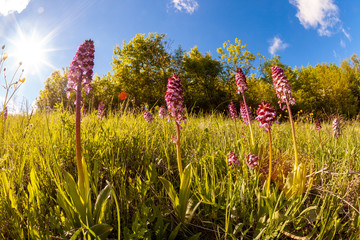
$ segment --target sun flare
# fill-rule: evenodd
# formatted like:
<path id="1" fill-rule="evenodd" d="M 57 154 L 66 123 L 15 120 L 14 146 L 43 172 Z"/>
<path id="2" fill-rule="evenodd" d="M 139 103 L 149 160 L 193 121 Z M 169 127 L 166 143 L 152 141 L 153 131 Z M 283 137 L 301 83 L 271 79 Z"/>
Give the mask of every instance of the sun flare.
<path id="1" fill-rule="evenodd" d="M 53 50 L 47 48 L 46 43 L 47 45 L 47 38 L 41 38 L 35 31 L 32 35 L 27 35 L 22 32 L 20 32 L 16 38 L 11 40 L 13 47 L 14 45 L 14 50 L 13 54 L 17 61 L 22 63 L 23 68 L 27 74 L 36 74 L 40 73 L 44 66 L 48 66 L 49 67 L 54 68 L 50 63 L 47 57 L 47 53 Z"/>

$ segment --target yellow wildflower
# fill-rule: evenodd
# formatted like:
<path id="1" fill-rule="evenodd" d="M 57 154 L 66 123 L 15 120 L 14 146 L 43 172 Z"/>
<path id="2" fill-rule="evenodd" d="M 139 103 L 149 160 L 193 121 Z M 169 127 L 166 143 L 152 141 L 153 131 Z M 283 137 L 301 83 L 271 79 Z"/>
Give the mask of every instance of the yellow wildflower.
<path id="1" fill-rule="evenodd" d="M 25 77 L 21 79 L 18 80 L 22 83 L 24 83 L 26 79 Z"/>

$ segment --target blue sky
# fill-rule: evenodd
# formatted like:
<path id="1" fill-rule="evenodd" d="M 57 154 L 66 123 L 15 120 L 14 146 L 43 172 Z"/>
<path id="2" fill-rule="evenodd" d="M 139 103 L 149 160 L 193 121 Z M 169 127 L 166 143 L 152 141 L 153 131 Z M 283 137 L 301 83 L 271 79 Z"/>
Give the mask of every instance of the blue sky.
<path id="1" fill-rule="evenodd" d="M 234 42 L 235 37 L 241 39 L 243 44 L 247 44 L 247 49 L 255 54 L 260 53 L 268 58 L 275 54 L 281 55 L 283 62 L 293 67 L 298 66 L 314 65 L 322 62 L 339 64 L 343 60 L 348 58 L 354 53 L 360 55 L 360 29 L 357 25 L 360 21 L 360 1 L 344 0 L 276 0 L 272 1 L 264 0 L 250 1 L 240 0 L 79 0 L 0 0 L 0 45 L 5 44 L 9 57 L 6 63 L 9 74 L 20 60 L 24 61 L 26 81 L 14 99 L 18 108 L 26 102 L 31 104 L 44 86 L 43 82 L 54 70 L 69 66 L 78 46 L 86 39 L 93 39 L 95 43 L 95 63 L 94 72 L 100 75 L 110 72 L 114 48 L 117 44 L 121 45 L 124 40 L 128 41 L 138 33 L 146 34 L 150 32 L 166 33 L 173 49 L 180 45 L 187 51 L 197 45 L 201 52 L 211 52 L 213 56 L 217 56 L 216 50 L 227 40 Z M 0 102 L 4 95 L 4 91 L 0 89 Z M 4 78 L 0 76 L 0 84 Z"/>

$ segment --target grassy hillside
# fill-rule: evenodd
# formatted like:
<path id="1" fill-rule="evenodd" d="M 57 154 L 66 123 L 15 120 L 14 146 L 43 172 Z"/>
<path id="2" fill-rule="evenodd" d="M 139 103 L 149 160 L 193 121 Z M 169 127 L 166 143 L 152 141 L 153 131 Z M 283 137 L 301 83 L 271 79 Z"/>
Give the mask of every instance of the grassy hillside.
<path id="1" fill-rule="evenodd" d="M 333 137 L 331 124 L 323 123 L 321 131 L 321 144 L 314 124 L 305 119 L 295 124 L 300 162 L 307 167 L 306 191 L 302 195 L 288 198 L 281 189 L 294 161 L 290 124 L 285 122 L 272 127 L 273 147 L 273 170 L 270 196 L 266 198 L 264 185 L 268 172 L 268 138 L 266 133 L 253 122 L 254 135 L 260 159 L 258 168 L 252 169 L 246 165 L 245 157 L 250 151 L 248 127 L 242 123 L 237 123 L 238 134 L 234 129 L 234 122 L 227 116 L 219 114 L 188 116 L 181 133 L 181 151 L 183 166 L 191 164 L 191 198 L 184 204 L 188 209 L 185 220 L 181 222 L 165 189 L 161 177 L 171 182 L 176 193 L 180 190 L 180 182 L 176 160 L 176 148 L 170 137 L 176 134 L 174 121 L 168 122 L 155 116 L 155 122 L 147 123 L 141 114 L 126 112 L 110 112 L 101 121 L 94 112 L 83 117 L 81 129 L 83 156 L 87 163 L 93 202 L 100 191 L 109 181 L 113 186 L 113 193 L 101 213 L 105 222 L 113 227 L 108 239 L 119 239 L 196 239 L 277 239 L 330 239 L 334 238 L 355 239 L 359 237 L 359 186 L 360 178 L 357 172 L 360 167 L 360 127 L 358 122 L 342 122 L 341 136 L 337 139 Z M 89 231 L 86 227 L 76 231 L 58 201 L 58 190 L 64 187 L 64 171 L 68 172 L 77 180 L 75 156 L 75 116 L 61 109 L 53 112 L 38 112 L 32 115 L 10 116 L 1 127 L 0 172 L 0 239 L 64 239 L 77 238 Z M 239 166 L 229 167 L 227 161 L 230 152 L 238 153 L 240 162 Z"/>

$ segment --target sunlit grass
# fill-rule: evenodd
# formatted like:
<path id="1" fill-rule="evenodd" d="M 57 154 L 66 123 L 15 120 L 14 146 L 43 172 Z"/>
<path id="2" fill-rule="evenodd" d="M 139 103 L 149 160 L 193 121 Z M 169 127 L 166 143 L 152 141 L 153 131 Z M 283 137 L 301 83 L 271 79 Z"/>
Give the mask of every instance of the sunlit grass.
<path id="1" fill-rule="evenodd" d="M 322 239 L 326 236 L 340 235 L 347 239 L 351 237 L 356 238 L 359 225 L 358 202 L 360 177 L 355 173 L 360 167 L 359 151 L 360 137 L 358 122 L 344 122 L 340 137 L 334 140 L 330 124 L 323 123 L 321 131 L 322 146 L 314 124 L 299 122 L 295 125 L 300 163 L 305 162 L 307 173 L 315 177 L 311 189 L 298 198 L 287 199 L 281 191 L 283 175 L 289 172 L 294 161 L 293 145 L 289 123 L 274 124 L 272 128 L 273 162 L 272 184 L 269 198 L 265 198 L 264 182 L 267 178 L 268 156 L 268 139 L 266 133 L 254 123 L 253 128 L 256 143 L 260 150 L 260 170 L 249 170 L 245 162 L 245 155 L 249 153 L 251 147 L 248 127 L 239 122 L 237 135 L 234 130 L 233 120 L 221 114 L 188 115 L 182 130 L 181 151 L 184 166 L 192 162 L 193 174 L 191 201 L 193 205 L 199 204 L 190 223 L 178 229 L 178 237 L 188 238 L 200 232 L 203 239 L 243 238 L 252 239 L 256 237 L 283 238 L 289 234 L 295 236 L 307 236 L 312 239 Z M 172 182 L 176 190 L 180 182 L 176 159 L 176 146 L 171 141 L 171 135 L 175 135 L 175 124 L 155 116 L 155 121 L 149 124 L 144 119 L 141 113 L 137 114 L 126 112 L 110 112 L 100 121 L 95 111 L 85 116 L 82 122 L 82 134 L 83 154 L 88 164 L 90 179 L 95 194 L 106 185 L 106 181 L 112 183 L 118 200 L 121 214 L 121 237 L 127 239 L 155 239 L 157 235 L 166 239 L 174 232 L 178 222 L 171 207 L 171 203 L 158 177 L 162 176 Z M 54 170 L 56 165 L 76 177 L 74 116 L 61 109 L 53 112 L 38 112 L 32 115 L 22 115 L 10 116 L 3 127 L 0 154 L 0 239 L 44 239 L 54 236 L 68 238 L 73 234 L 61 209 L 56 203 L 56 186 L 48 167 Z M 109 238 L 117 238 L 118 226 L 115 203 L 106 214 L 106 222 L 115 227 Z M 230 152 L 238 153 L 241 165 L 237 168 L 230 168 L 226 160 Z"/>

